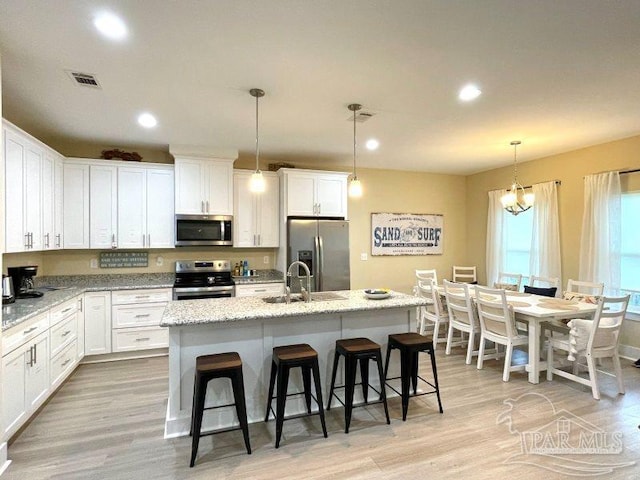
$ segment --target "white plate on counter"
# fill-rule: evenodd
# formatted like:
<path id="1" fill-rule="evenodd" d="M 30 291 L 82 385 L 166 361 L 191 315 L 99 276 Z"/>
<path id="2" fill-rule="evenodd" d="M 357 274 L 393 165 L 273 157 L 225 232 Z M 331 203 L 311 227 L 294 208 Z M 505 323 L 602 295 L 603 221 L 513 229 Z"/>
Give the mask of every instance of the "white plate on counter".
<path id="1" fill-rule="evenodd" d="M 370 299 L 385 299 L 391 296 L 391 291 L 387 289 L 383 289 L 377 288 L 379 289 L 365 289 L 364 292 L 365 296 Z"/>

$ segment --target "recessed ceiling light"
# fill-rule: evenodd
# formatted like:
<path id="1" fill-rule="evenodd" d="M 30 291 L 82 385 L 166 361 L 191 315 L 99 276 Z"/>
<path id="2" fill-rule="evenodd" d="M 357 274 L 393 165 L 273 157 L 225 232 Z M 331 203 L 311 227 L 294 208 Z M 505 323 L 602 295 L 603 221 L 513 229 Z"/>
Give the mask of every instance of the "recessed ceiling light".
<path id="1" fill-rule="evenodd" d="M 480 96 L 482 92 L 477 86 L 472 84 L 468 84 L 461 89 L 459 93 L 459 99 L 463 101 L 470 101 L 475 99 Z"/>
<path id="2" fill-rule="evenodd" d="M 115 15 L 110 13 L 99 13 L 94 19 L 94 24 L 100 33 L 109 38 L 115 40 L 120 40 L 126 37 L 127 33 L 127 28 L 123 21 Z"/>
<path id="3" fill-rule="evenodd" d="M 368 150 L 376 150 L 379 146 L 379 142 L 377 139 L 373 138 L 372 138 L 368 140 L 367 140 L 365 145 Z"/>
<path id="4" fill-rule="evenodd" d="M 156 126 L 157 124 L 157 120 L 152 114 L 148 113 L 142 113 L 138 118 L 138 123 L 142 126 L 146 128 L 152 128 Z"/>

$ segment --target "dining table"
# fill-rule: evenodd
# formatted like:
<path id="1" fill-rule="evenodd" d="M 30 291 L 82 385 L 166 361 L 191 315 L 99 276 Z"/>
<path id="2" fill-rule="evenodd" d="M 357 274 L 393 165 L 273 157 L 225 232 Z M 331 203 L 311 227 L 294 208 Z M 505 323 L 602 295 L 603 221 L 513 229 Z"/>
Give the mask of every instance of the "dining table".
<path id="1" fill-rule="evenodd" d="M 527 322 L 528 328 L 528 359 L 525 368 L 528 373 L 528 382 L 535 384 L 539 383 L 540 372 L 547 369 L 546 361 L 542 361 L 540 357 L 540 342 L 542 329 L 544 323 L 576 318 L 591 318 L 596 311 L 597 305 L 589 303 L 559 298 L 542 296 L 534 294 L 505 290 L 507 302 L 513 309 L 517 321 Z M 470 294 L 475 300 L 475 285 L 469 285 Z M 437 285 L 437 292 L 444 297 L 444 286 Z M 495 296 L 497 302 L 499 297 Z"/>

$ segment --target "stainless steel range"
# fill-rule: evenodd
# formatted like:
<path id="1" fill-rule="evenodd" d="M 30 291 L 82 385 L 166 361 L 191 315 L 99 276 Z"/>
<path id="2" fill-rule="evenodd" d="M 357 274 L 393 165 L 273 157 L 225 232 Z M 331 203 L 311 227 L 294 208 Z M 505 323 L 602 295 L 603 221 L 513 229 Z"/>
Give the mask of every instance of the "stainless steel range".
<path id="1" fill-rule="evenodd" d="M 173 300 L 181 300 L 214 298 L 235 297 L 235 285 L 231 275 L 231 265 L 229 260 L 211 260 L 207 261 L 176 261 L 175 273 L 176 273 L 173 291 Z"/>

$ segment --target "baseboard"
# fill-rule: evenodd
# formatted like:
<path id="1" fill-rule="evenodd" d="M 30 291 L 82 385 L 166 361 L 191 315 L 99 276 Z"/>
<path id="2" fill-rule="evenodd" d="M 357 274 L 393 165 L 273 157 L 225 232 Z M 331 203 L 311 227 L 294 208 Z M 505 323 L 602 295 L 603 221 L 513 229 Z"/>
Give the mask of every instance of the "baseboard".
<path id="1" fill-rule="evenodd" d="M 6 443 L 2 443 L 1 445 L 0 443 L 0 476 L 4 473 L 10 464 L 11 462 L 7 457 L 7 445 Z"/>
<path id="2" fill-rule="evenodd" d="M 634 361 L 640 359 L 640 347 L 636 347 L 627 345 L 619 345 L 618 351 L 620 356 L 626 359 Z"/>
<path id="3" fill-rule="evenodd" d="M 155 357 L 164 356 L 168 356 L 168 348 L 158 348 L 156 349 L 152 349 L 140 351 L 124 352 L 119 352 L 107 354 L 95 355 L 87 355 L 82 359 L 81 364 L 99 363 L 123 360 L 137 359 Z"/>

